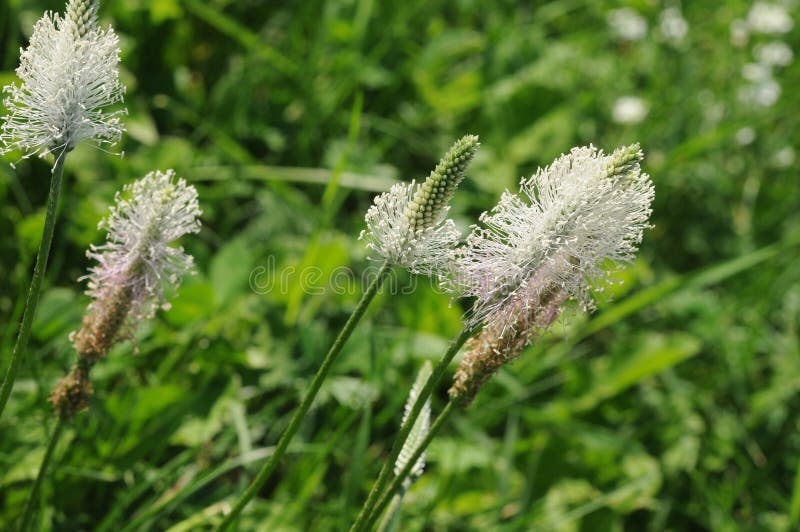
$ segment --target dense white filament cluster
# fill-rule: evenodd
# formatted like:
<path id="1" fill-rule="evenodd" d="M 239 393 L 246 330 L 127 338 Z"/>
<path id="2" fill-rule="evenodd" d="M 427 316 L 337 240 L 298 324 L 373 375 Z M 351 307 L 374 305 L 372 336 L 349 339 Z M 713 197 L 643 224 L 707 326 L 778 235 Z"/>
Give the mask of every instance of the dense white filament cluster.
<path id="1" fill-rule="evenodd" d="M 610 276 L 609 263 L 617 265 L 633 260 L 650 216 L 654 190 L 648 175 L 641 172 L 640 163 L 642 155 L 638 145 L 618 149 L 609 156 L 592 146 L 575 148 L 529 178 L 521 180 L 519 195 L 506 191 L 495 208 L 481 216 L 482 227 L 474 226 L 457 260 L 457 274 L 453 282 L 454 289 L 463 295 L 476 297 L 470 317 L 472 325 L 491 322 L 493 327 L 518 329 L 526 325 L 522 317 L 529 315 L 557 293 L 579 300 L 586 308 L 592 305 L 592 288 L 600 290 L 598 281 Z"/>
<path id="2" fill-rule="evenodd" d="M 120 117 L 127 112 L 123 109 L 107 111 L 106 107 L 123 101 L 124 87 L 119 79 L 119 40 L 112 28 L 100 29 L 97 24 L 97 0 L 70 0 L 64 17 L 48 11 L 35 25 L 28 47 L 21 51 L 20 64 L 16 71 L 21 83 L 5 86 L 3 92 L 8 95 L 3 102 L 6 112 L 0 133 L 0 155 L 16 149 L 22 151 L 24 156 L 43 155 L 61 149 L 71 150 L 79 141 L 88 140 L 99 146 L 117 143 L 124 129 Z"/>
<path id="3" fill-rule="evenodd" d="M 480 140 L 474 135 L 466 135 L 454 143 L 423 183 L 396 184 L 387 192 L 376 197 L 365 218 L 367 229 L 361 232 L 359 239 L 365 239 L 369 249 L 391 264 L 406 267 L 413 272 L 440 275 L 449 272 L 460 236 L 453 221 L 448 219 L 449 202 L 465 175 L 466 170 L 478 150 Z"/>
<path id="4" fill-rule="evenodd" d="M 91 247 L 87 255 L 98 262 L 90 271 L 87 294 L 93 297 L 99 306 L 121 289 L 129 290 L 132 302 L 130 314 L 133 319 L 151 316 L 157 307 L 165 304 L 167 293 L 177 287 L 183 275 L 192 270 L 194 259 L 179 247 L 172 247 L 170 243 L 185 234 L 198 232 L 200 228 L 198 217 L 202 214 L 198 204 L 197 190 L 182 179 L 174 180 L 174 170 L 152 172 L 123 189 L 124 197 L 118 193 L 115 206 L 111 207 L 109 216 L 100 222 L 100 227 L 106 229 L 108 236 L 105 245 Z"/>
<path id="5" fill-rule="evenodd" d="M 432 226 L 415 228 L 415 218 L 409 215 L 410 211 L 420 207 L 413 202 L 422 185 L 413 182 L 393 185 L 389 191 L 376 197 L 365 217 L 367 228 L 361 232 L 359 239 L 365 239 L 367 248 L 392 264 L 408 268 L 412 271 L 429 274 L 439 272 L 454 259 L 454 250 L 461 236 L 452 220 L 446 218 L 450 206 L 443 207 Z"/>

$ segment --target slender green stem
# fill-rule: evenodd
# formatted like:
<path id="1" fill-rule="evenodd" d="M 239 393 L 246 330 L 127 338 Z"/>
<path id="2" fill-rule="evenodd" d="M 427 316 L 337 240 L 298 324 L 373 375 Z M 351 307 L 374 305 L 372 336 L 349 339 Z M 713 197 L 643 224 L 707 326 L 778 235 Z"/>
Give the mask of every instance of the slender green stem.
<path id="1" fill-rule="evenodd" d="M 24 532 L 28 529 L 31 520 L 35 512 L 34 509 L 38 502 L 40 488 L 52 458 L 53 453 L 58 441 L 64 425 L 64 421 L 59 417 L 55 427 L 51 433 L 50 440 L 33 486 L 26 503 L 20 524 L 19 531 Z"/>
<path id="2" fill-rule="evenodd" d="M 413 406 L 393 443 L 390 457 L 384 464 L 375 483 L 372 488 L 364 505 L 350 531 L 355 532 L 361 530 L 379 495 L 386 485 L 391 474 L 392 465 L 397 459 L 405 442 L 425 403 L 446 372 L 448 366 L 465 342 L 475 334 L 476 330 L 466 326 L 450 345 L 447 351 L 437 364 Z"/>
<path id="3" fill-rule="evenodd" d="M 394 495 L 387 511 L 377 528 L 377 532 L 391 532 L 396 529 L 399 520 L 403 497 L 403 490 L 399 493 Z"/>
<path id="4" fill-rule="evenodd" d="M 231 525 L 247 504 L 257 493 L 270 477 L 286 450 L 291 440 L 299 428 L 322 384 L 347 340 L 358 323 L 363 317 L 368 306 L 381 287 L 390 268 L 389 263 L 384 263 L 378 274 L 369 286 L 334 342 L 313 379 L 309 388 L 280 438 L 275 450 L 253 481 L 217 529 L 219 531 L 224 531 Z"/>
<path id="5" fill-rule="evenodd" d="M 432 424 L 429 432 L 401 471 L 393 478 L 387 489 L 375 506 L 369 517 L 364 524 L 363 529 L 368 530 L 372 528 L 375 522 L 380 516 L 394 495 L 401 487 L 403 482 L 408 476 L 411 470 L 421 455 L 431 442 L 439 430 L 447 420 L 456 405 L 453 399 L 450 399 L 442 411 Z"/>
<path id="6" fill-rule="evenodd" d="M 66 149 L 58 153 L 52 173 L 49 192 L 47 201 L 45 222 L 42 237 L 38 251 L 35 266 L 24 309 L 22 321 L 14 348 L 11 355 L 10 364 L 0 388 L 0 417 L 3 412 L 14 384 L 22 357 L 26 349 L 32 324 L 39 298 L 42 281 L 45 274 L 55 226 L 63 173 L 63 168 L 67 153 Z"/>

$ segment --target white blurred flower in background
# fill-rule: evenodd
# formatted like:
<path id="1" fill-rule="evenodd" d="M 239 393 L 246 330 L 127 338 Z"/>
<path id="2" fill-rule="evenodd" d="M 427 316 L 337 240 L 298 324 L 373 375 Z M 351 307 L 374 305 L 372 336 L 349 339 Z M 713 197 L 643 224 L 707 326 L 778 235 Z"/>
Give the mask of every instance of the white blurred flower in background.
<path id="1" fill-rule="evenodd" d="M 791 146 L 786 146 L 778 150 L 773 156 L 774 162 L 777 167 L 784 168 L 792 166 L 796 159 L 795 149 Z"/>
<path id="2" fill-rule="evenodd" d="M 739 145 L 744 146 L 751 144 L 755 140 L 756 136 L 756 131 L 751 127 L 747 126 L 738 130 L 735 136 L 736 141 Z"/>
<path id="3" fill-rule="evenodd" d="M 780 84 L 771 78 L 756 84 L 743 87 L 739 92 L 739 98 L 741 102 L 754 106 L 761 107 L 770 107 L 776 103 L 782 91 Z"/>
<path id="4" fill-rule="evenodd" d="M 789 32 L 793 26 L 793 22 L 792 18 L 784 6 L 777 4 L 762 2 L 755 2 L 748 13 L 747 18 L 747 23 L 749 27 L 753 32 L 767 34 L 781 34 Z"/>
<path id="5" fill-rule="evenodd" d="M 746 21 L 739 19 L 734 19 L 730 25 L 730 40 L 732 45 L 739 47 L 745 46 L 749 40 L 749 27 Z"/>
<path id="6" fill-rule="evenodd" d="M 660 16 L 659 29 L 665 40 L 675 45 L 680 44 L 687 35 L 689 27 L 687 22 L 683 17 L 680 9 L 676 7 L 668 7 L 662 11 Z"/>
<path id="7" fill-rule="evenodd" d="M 759 63 L 747 63 L 742 66 L 741 74 L 743 78 L 754 83 L 759 83 L 772 79 L 772 74 L 771 69 L 766 65 Z"/>
<path id="8" fill-rule="evenodd" d="M 759 63 L 763 65 L 781 67 L 788 66 L 793 60 L 794 54 L 791 48 L 785 43 L 781 41 L 773 41 L 768 43 L 756 46 L 754 50 L 754 54 Z"/>
<path id="9" fill-rule="evenodd" d="M 637 41 L 643 39 L 647 33 L 648 25 L 644 17 L 634 10 L 629 8 L 614 9 L 608 13 L 607 22 L 614 33 L 619 39 L 627 41 Z"/>
<path id="10" fill-rule="evenodd" d="M 646 116 L 648 112 L 648 106 L 644 100 L 635 96 L 624 96 L 617 99 L 613 105 L 612 114 L 612 119 L 616 122 L 622 124 L 636 124 L 641 122 Z"/>

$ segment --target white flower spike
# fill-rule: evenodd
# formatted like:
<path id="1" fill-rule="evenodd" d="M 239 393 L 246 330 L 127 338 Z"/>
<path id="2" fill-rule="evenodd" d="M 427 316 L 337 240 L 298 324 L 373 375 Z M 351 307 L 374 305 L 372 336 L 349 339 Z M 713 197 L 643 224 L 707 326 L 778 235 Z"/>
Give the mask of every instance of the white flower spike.
<path id="1" fill-rule="evenodd" d="M 93 298 L 84 317 L 81 328 L 69 336 L 79 357 L 78 363 L 52 390 L 50 400 L 60 417 L 67 420 L 88 407 L 93 390 L 89 376 L 90 368 L 106 355 L 116 343 L 132 334 L 140 320 L 151 317 L 158 306 L 167 307 L 166 298 L 178 285 L 183 275 L 192 271 L 193 258 L 169 243 L 185 234 L 198 232 L 201 226 L 197 218 L 201 215 L 196 190 L 182 179 L 175 181 L 173 170 L 153 172 L 123 189 L 125 200 L 118 194 L 108 217 L 99 224 L 109 232 L 106 244 L 91 247 L 87 255 L 99 263 L 90 270 L 87 294 Z"/>
<path id="2" fill-rule="evenodd" d="M 483 213 L 480 219 L 484 227 L 475 226 L 460 254 L 455 286 L 464 295 L 477 297 L 470 321 L 475 325 L 489 321 L 511 326 L 517 321 L 517 300 L 524 306 L 535 305 L 542 293 L 555 289 L 591 308 L 590 288 L 612 273 L 603 267 L 606 260 L 618 265 L 633 260 L 650 216 L 654 190 L 648 175 L 641 172 L 640 164 L 643 154 L 636 144 L 618 149 L 608 156 L 592 146 L 575 148 L 529 178 L 520 181 L 521 195 L 505 192 L 497 206 L 489 213 Z"/>
<path id="3" fill-rule="evenodd" d="M 118 194 L 109 216 L 99 224 L 109 232 L 105 245 L 91 247 L 87 256 L 97 261 L 97 265 L 90 269 L 87 294 L 93 298 L 81 329 L 72 336 L 74 346 L 82 357 L 93 360 L 103 357 L 118 338 L 124 324 L 134 329 L 139 320 L 151 317 L 159 306 L 167 308 L 167 296 L 176 288 L 184 274 L 193 270 L 193 259 L 179 247 L 172 247 L 170 243 L 185 234 L 199 232 L 200 226 L 198 218 L 201 214 L 196 189 L 182 179 L 174 180 L 175 172 L 153 172 L 123 189 L 130 198 L 124 199 Z"/>
<path id="4" fill-rule="evenodd" d="M 2 91 L 7 95 L 3 103 L 7 111 L 0 132 L 0 155 L 15 150 L 21 150 L 25 157 L 32 155 L 43 156 L 53 151 L 73 149 L 80 141 L 88 140 L 100 147 L 118 142 L 124 129 L 120 117 L 126 113 L 125 109 L 106 111 L 107 107 L 123 101 L 124 87 L 119 79 L 119 41 L 112 28 L 100 29 L 97 22 L 98 0 L 69 0 L 64 17 L 49 11 L 36 23 L 28 47 L 21 51 L 20 64 L 16 72 L 22 83 L 5 86 Z"/>
<path id="5" fill-rule="evenodd" d="M 452 280 L 452 288 L 463 295 L 476 297 L 468 322 L 473 327 L 485 326 L 479 335 L 470 341 L 449 393 L 466 405 L 497 369 L 518 357 L 522 349 L 553 323 L 567 298 L 577 299 L 585 308 L 593 306 L 592 292 L 602 290 L 599 282 L 611 274 L 606 263 L 618 266 L 633 259 L 650 216 L 654 189 L 649 177 L 640 171 L 642 152 L 636 144 L 618 149 L 608 156 L 592 146 L 575 148 L 529 178 L 521 181 L 519 195 L 505 192 L 500 202 L 492 211 L 481 216 L 484 227 L 474 227 L 457 261 L 457 273 Z"/>
<path id="6" fill-rule="evenodd" d="M 392 264 L 408 268 L 412 271 L 423 273 L 441 273 L 447 269 L 460 236 L 453 221 L 446 218 L 449 208 L 448 204 L 477 150 L 479 145 L 477 136 L 467 135 L 454 144 L 423 184 L 410 183 L 394 185 L 389 191 L 376 197 L 366 216 L 367 229 L 362 232 L 359 238 L 367 240 L 367 247 Z"/>

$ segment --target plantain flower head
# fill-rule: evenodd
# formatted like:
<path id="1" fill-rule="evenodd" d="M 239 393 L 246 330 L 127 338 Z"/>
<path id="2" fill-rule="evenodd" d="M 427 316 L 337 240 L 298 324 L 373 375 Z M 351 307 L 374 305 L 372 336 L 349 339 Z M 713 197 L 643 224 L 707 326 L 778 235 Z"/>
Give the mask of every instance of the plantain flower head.
<path id="1" fill-rule="evenodd" d="M 201 214 L 196 189 L 181 179 L 176 180 L 172 169 L 163 173 L 156 170 L 123 189 L 124 196 L 117 193 L 116 204 L 110 210 L 110 214 L 99 225 L 108 232 L 107 242 L 100 246 L 92 246 L 86 255 L 98 263 L 89 270 L 87 294 L 93 298 L 81 329 L 72 335 L 73 344 L 82 357 L 93 360 L 102 358 L 119 338 L 124 329 L 133 329 L 140 320 L 152 317 L 158 307 L 168 308 L 167 297 L 177 288 L 184 274 L 193 270 L 193 259 L 179 247 L 171 246 L 173 241 L 185 234 L 198 232 L 200 228 L 198 218 Z"/>
<path id="2" fill-rule="evenodd" d="M 475 327 L 486 325 L 478 337 L 471 341 L 457 373 L 451 395 L 469 399 L 499 367 L 518 356 L 522 349 L 555 320 L 566 300 L 575 298 L 585 310 L 593 308 L 593 297 L 616 269 L 633 260 L 650 216 L 654 190 L 652 182 L 639 168 L 643 155 L 638 144 L 619 148 L 609 155 L 591 146 L 575 148 L 529 178 L 520 181 L 520 194 L 505 192 L 495 209 L 481 216 L 482 227 L 475 226 L 457 260 L 457 272 L 450 288 L 475 299 L 468 322 Z"/>
<path id="3" fill-rule="evenodd" d="M 21 83 L 7 85 L 2 89 L 6 96 L 3 102 L 6 110 L 0 134 L 0 155 L 15 150 L 23 151 L 24 156 L 37 155 L 43 156 L 55 150 L 72 150 L 79 141 L 87 140 L 99 146 L 116 144 L 124 130 L 120 117 L 126 113 L 125 109 L 108 111 L 107 107 L 122 102 L 125 89 L 119 79 L 119 41 L 112 28 L 100 29 L 97 22 L 98 0 L 69 0 L 64 17 L 49 11 L 36 23 L 27 48 L 21 51 L 20 64 L 16 71 Z"/>
<path id="4" fill-rule="evenodd" d="M 481 215 L 482 228 L 475 225 L 458 257 L 457 289 L 465 295 L 477 297 L 470 320 L 475 325 L 489 321 L 511 325 L 518 312 L 514 301 L 536 305 L 542 293 L 557 290 L 579 301 L 586 307 L 592 307 L 591 287 L 602 290 L 598 283 L 612 274 L 607 262 L 620 265 L 633 259 L 649 219 L 654 192 L 652 181 L 640 169 L 642 153 L 637 144 L 616 150 L 610 156 L 591 146 L 575 148 L 529 178 L 520 181 L 520 194 L 505 193 L 492 211 Z"/>
<path id="5" fill-rule="evenodd" d="M 439 271 L 451 261 L 460 236 L 453 221 L 447 218 L 449 202 L 465 174 L 466 169 L 477 151 L 479 144 L 477 136 L 467 135 L 454 144 L 423 183 L 396 184 L 387 192 L 376 197 L 366 216 L 367 229 L 362 232 L 359 239 L 366 239 L 367 248 L 392 264 L 402 266 L 416 272 L 431 273 Z"/>

